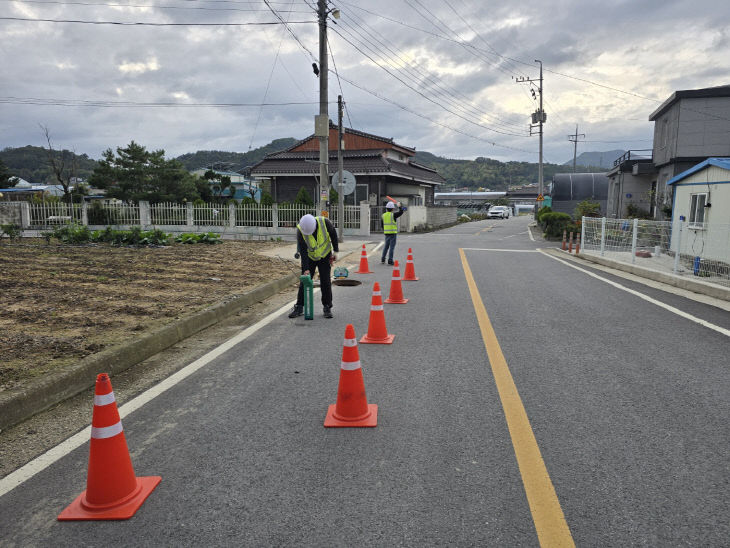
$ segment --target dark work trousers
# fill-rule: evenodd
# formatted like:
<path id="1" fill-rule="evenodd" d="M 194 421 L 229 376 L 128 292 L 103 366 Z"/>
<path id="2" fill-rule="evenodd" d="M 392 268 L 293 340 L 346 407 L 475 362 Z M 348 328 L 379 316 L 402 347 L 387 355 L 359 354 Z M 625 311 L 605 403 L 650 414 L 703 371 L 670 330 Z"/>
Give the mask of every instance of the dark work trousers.
<path id="1" fill-rule="evenodd" d="M 326 307 L 332 307 L 331 271 L 331 266 L 330 261 L 331 253 L 325 257 L 317 261 L 313 261 L 307 257 L 302 263 L 302 275 L 306 269 L 310 271 L 310 276 L 313 277 L 315 269 L 319 272 L 322 305 Z M 296 305 L 299 306 L 304 306 L 304 287 L 300 281 Z"/>
<path id="2" fill-rule="evenodd" d="M 381 258 L 382 261 L 386 258 L 386 254 L 389 252 L 388 260 L 393 263 L 393 258 L 396 241 L 397 234 L 385 234 L 385 242 Z"/>

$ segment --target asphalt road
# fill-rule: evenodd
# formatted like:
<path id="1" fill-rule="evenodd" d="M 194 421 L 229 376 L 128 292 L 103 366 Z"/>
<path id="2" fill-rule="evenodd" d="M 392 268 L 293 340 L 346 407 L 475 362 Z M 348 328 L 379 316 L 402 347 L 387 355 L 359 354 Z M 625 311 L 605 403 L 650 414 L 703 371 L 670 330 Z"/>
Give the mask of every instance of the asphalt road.
<path id="1" fill-rule="evenodd" d="M 580 546 L 728 546 L 729 512 L 730 371 L 728 367 L 728 336 L 632 295 L 537 251 L 541 243 L 530 240 L 525 217 L 462 224 L 434 234 L 399 235 L 396 255 L 403 263 L 408 246 L 413 248 L 419 282 L 403 283 L 407 305 L 385 305 L 388 331 L 396 335 L 393 345 L 359 345 L 368 401 L 379 405 L 378 426 L 373 429 L 324 429 L 326 406 L 335 402 L 345 324 L 353 322 L 358 338 L 366 332 L 373 281 L 379 281 L 387 296 L 392 270 L 371 256 L 372 275 L 355 275 L 364 285 L 334 288 L 334 320 L 325 320 L 316 305 L 314 321 L 289 320 L 283 312 L 260 330 L 124 418 L 124 427 L 137 475 L 162 475 L 162 482 L 131 520 L 124 522 L 56 522 L 56 516 L 85 488 L 88 443 L 74 450 L 0 498 L 0 543 L 4 546 L 192 545 L 417 546 L 548 546 L 557 539 Z M 580 266 L 727 330 L 730 322 L 728 311 Z M 485 343 L 485 318 L 497 338 Z M 477 301 L 469 291 L 467 268 L 478 291 Z M 507 393 L 505 379 L 513 381 L 516 392 Z M 521 408 L 529 422 L 519 423 Z"/>

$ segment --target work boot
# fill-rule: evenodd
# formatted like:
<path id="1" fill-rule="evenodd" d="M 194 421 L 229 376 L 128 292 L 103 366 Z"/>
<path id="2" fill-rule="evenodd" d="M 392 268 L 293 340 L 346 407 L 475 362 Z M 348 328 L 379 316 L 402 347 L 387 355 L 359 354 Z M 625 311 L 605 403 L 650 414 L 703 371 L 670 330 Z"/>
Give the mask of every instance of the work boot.
<path id="1" fill-rule="evenodd" d="M 381 264 L 384 264 L 386 259 L 384 257 L 382 258 L 381 259 Z"/>
<path id="2" fill-rule="evenodd" d="M 333 318 L 333 317 L 330 306 L 324 306 L 323 309 L 323 316 L 330 319 Z"/>
<path id="3" fill-rule="evenodd" d="M 303 313 L 303 306 L 295 305 L 291 311 L 288 316 L 290 318 L 294 318 L 302 315 Z"/>
<path id="4" fill-rule="evenodd" d="M 388 260 L 388 265 L 392 265 L 390 266 L 394 265 L 394 261 L 392 260 Z"/>

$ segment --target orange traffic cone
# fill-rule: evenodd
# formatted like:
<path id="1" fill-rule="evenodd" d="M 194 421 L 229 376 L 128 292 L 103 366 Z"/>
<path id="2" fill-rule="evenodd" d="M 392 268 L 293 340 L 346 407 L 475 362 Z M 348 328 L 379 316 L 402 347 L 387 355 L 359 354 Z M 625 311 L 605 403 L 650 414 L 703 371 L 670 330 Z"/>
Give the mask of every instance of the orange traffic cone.
<path id="1" fill-rule="evenodd" d="M 345 332 L 337 399 L 336 404 L 330 405 L 324 422 L 324 427 L 377 427 L 377 412 L 378 408 L 376 404 L 368 404 L 366 395 L 354 328 L 352 324 L 347 324 Z"/>
<path id="2" fill-rule="evenodd" d="M 365 244 L 363 244 L 361 253 L 361 257 L 360 261 L 359 268 L 355 273 L 362 273 L 360 274 L 369 273 L 373 273 L 369 268 Z"/>
<path id="3" fill-rule="evenodd" d="M 409 248 L 406 262 L 406 266 L 404 274 L 403 281 L 418 281 L 419 279 L 415 274 L 413 257 L 411 248 Z"/>
<path id="4" fill-rule="evenodd" d="M 135 477 L 127 445 L 108 374 L 102 373 L 97 376 L 92 421 L 89 462 L 87 478 L 87 489 L 82 493 L 58 516 L 58 520 L 118 520 L 131 518 L 162 479 L 158 476 L 146 477 Z"/>
<path id="5" fill-rule="evenodd" d="M 360 339 L 360 343 L 387 344 L 392 344 L 395 335 L 388 334 L 386 325 L 381 292 L 379 283 L 375 282 L 373 288 L 372 302 L 367 334 Z"/>
<path id="6" fill-rule="evenodd" d="M 397 259 L 394 264 L 389 295 L 385 302 L 391 304 L 404 304 L 408 302 L 408 299 L 405 299 L 403 294 L 400 275 L 399 264 Z"/>

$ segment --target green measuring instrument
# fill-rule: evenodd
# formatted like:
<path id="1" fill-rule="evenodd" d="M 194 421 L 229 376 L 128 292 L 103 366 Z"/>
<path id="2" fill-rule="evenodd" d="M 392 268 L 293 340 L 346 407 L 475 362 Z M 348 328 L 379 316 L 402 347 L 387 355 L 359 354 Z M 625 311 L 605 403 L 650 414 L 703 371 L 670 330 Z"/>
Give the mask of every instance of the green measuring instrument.
<path id="1" fill-rule="evenodd" d="M 313 283 L 312 279 L 310 275 L 301 275 L 300 280 L 302 284 L 304 292 L 304 310 L 305 320 L 313 320 Z"/>

